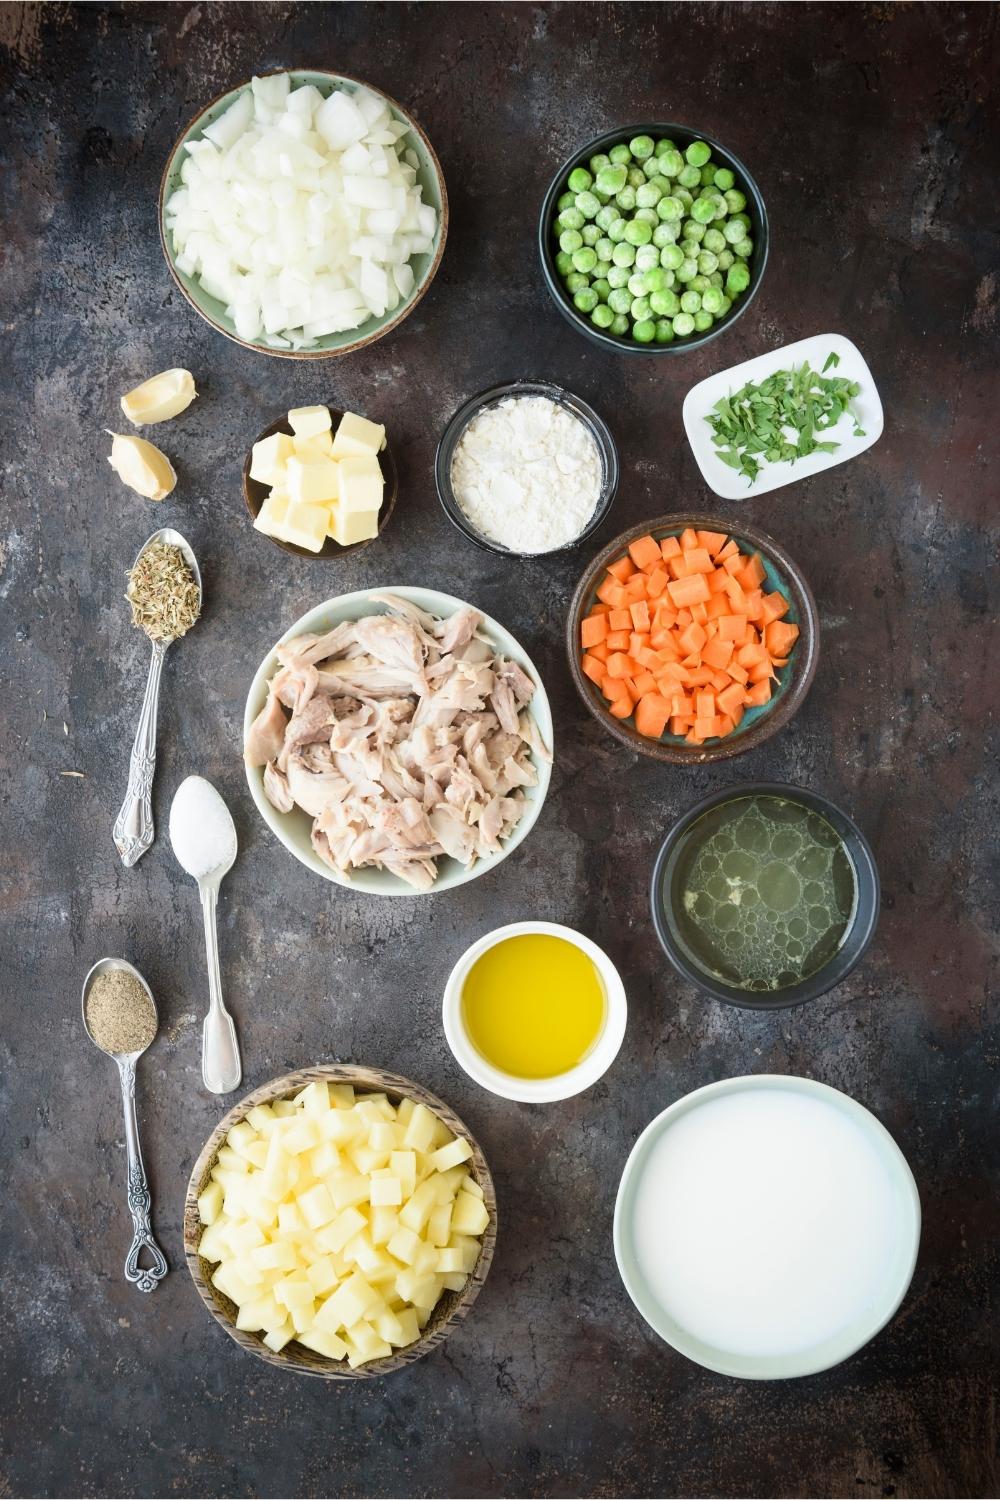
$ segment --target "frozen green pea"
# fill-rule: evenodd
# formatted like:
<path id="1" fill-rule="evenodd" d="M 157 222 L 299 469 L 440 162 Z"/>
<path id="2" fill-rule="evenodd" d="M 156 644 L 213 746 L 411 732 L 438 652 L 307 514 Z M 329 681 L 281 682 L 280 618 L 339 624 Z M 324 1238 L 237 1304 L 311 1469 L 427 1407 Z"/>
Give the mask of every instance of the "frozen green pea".
<path id="1" fill-rule="evenodd" d="M 602 329 L 606 329 L 610 328 L 614 320 L 614 315 L 610 307 L 603 302 L 599 302 L 591 313 L 591 320 L 595 326 Z"/>
<path id="2" fill-rule="evenodd" d="M 674 335 L 672 324 L 667 318 L 659 318 L 656 323 L 655 341 L 658 343 L 664 344 L 672 342 Z"/>
<path id="3" fill-rule="evenodd" d="M 575 206 L 575 194 L 571 192 L 565 192 L 557 199 L 556 208 L 558 212 L 571 208 Z"/>
<path id="4" fill-rule="evenodd" d="M 638 343 L 644 344 L 653 342 L 655 335 L 655 321 L 649 317 L 634 323 L 632 329 L 632 337 Z"/>
<path id="5" fill-rule="evenodd" d="M 749 259 L 753 252 L 753 241 L 747 237 L 733 245 L 733 251 L 736 256 L 744 260 Z"/>
<path id="6" fill-rule="evenodd" d="M 682 187 L 689 189 L 700 186 L 700 169 L 690 164 L 684 167 L 679 175 L 678 180 Z"/>
<path id="7" fill-rule="evenodd" d="M 635 260 L 635 248 L 629 241 L 623 241 L 616 245 L 612 258 L 615 265 L 624 266 L 630 266 L 634 264 Z"/>
<path id="8" fill-rule="evenodd" d="M 557 216 L 556 226 L 559 231 L 570 229 L 579 230 L 585 221 L 583 216 L 575 206 L 564 210 Z"/>
<path id="9" fill-rule="evenodd" d="M 610 197 L 615 195 L 625 186 L 627 179 L 627 169 L 622 165 L 611 165 L 599 173 L 595 181 L 595 188 Z"/>
<path id="10" fill-rule="evenodd" d="M 652 231 L 649 225 L 634 219 L 627 224 L 625 237 L 629 244 L 637 246 L 650 242 L 652 237 Z"/>
<path id="11" fill-rule="evenodd" d="M 706 225 L 714 219 L 716 206 L 714 200 L 708 197 L 695 199 L 691 208 L 691 216 L 699 225 Z"/>
<path id="12" fill-rule="evenodd" d="M 665 284 L 667 288 L 674 288 L 676 277 L 674 270 L 665 270 L 664 274 L 666 279 Z"/>
<path id="13" fill-rule="evenodd" d="M 635 322 L 640 322 L 649 318 L 651 314 L 651 306 L 648 297 L 640 297 L 633 300 L 630 307 L 630 315 Z"/>
<path id="14" fill-rule="evenodd" d="M 711 285 L 702 295 L 702 308 L 714 316 L 718 316 L 722 310 L 723 294 L 717 287 Z"/>
<path id="15" fill-rule="evenodd" d="M 565 251 L 558 251 L 555 256 L 555 262 L 556 268 L 561 277 L 565 277 L 573 271 L 572 256 Z"/>
<path id="16" fill-rule="evenodd" d="M 611 148 L 608 154 L 612 164 L 617 165 L 626 165 L 630 163 L 632 159 L 632 155 L 628 146 L 623 143 L 619 143 Z"/>
<path id="17" fill-rule="evenodd" d="M 670 180 L 658 174 L 650 178 L 649 185 L 657 188 L 661 196 L 670 194 L 671 190 Z"/>
<path id="18" fill-rule="evenodd" d="M 651 243 L 637 248 L 635 264 L 637 269 L 645 271 L 659 264 L 659 251 Z"/>
<path id="19" fill-rule="evenodd" d="M 724 295 L 722 304 L 718 316 L 721 317 L 726 315 L 733 305 L 730 297 Z"/>
<path id="20" fill-rule="evenodd" d="M 688 281 L 688 289 L 697 293 L 702 293 L 707 289 L 710 284 L 708 277 L 699 272 Z"/>
<path id="21" fill-rule="evenodd" d="M 685 256 L 680 246 L 675 244 L 666 246 L 660 251 L 660 265 L 668 270 L 676 271 L 682 266 L 685 260 Z"/>
<path id="22" fill-rule="evenodd" d="M 636 197 L 637 207 L 644 209 L 653 209 L 664 194 L 654 181 L 646 182 L 637 189 Z"/>
<path id="23" fill-rule="evenodd" d="M 640 135 L 633 138 L 629 143 L 629 149 L 633 157 L 638 161 L 644 161 L 654 153 L 654 141 L 647 135 Z"/>
<path id="24" fill-rule="evenodd" d="M 700 332 L 704 332 L 712 327 L 714 320 L 712 314 L 701 308 L 694 316 L 695 331 Z"/>
<path id="25" fill-rule="evenodd" d="M 728 247 L 718 252 L 718 268 L 722 271 L 727 271 L 734 263 L 735 257 L 732 251 Z"/>
<path id="26" fill-rule="evenodd" d="M 702 242 L 707 231 L 706 225 L 695 218 L 691 218 L 684 223 L 683 230 L 683 236 L 695 242 Z"/>
<path id="27" fill-rule="evenodd" d="M 663 222 L 678 222 L 682 220 L 684 212 L 684 204 L 674 193 L 663 197 L 657 202 L 657 215 Z"/>
<path id="28" fill-rule="evenodd" d="M 601 302 L 607 302 L 610 292 L 610 285 L 606 278 L 600 277 L 592 281 L 592 289 L 597 293 L 598 297 Z"/>
<path id="29" fill-rule="evenodd" d="M 726 240 L 731 247 L 745 238 L 745 230 L 743 225 L 738 221 L 734 219 L 729 219 L 723 226 L 723 233 Z"/>
<path id="30" fill-rule="evenodd" d="M 596 217 L 595 222 L 599 228 L 606 232 L 610 226 L 619 216 L 616 206 L 609 204 L 603 205 Z"/>
<path id="31" fill-rule="evenodd" d="M 614 289 L 626 286 L 631 274 L 630 268 L 626 266 L 620 266 L 613 263 L 606 273 L 606 278 L 611 288 Z"/>
<path id="32" fill-rule="evenodd" d="M 653 230 L 652 242 L 653 246 L 662 250 L 666 245 L 676 242 L 676 225 L 661 223 Z"/>
<path id="33" fill-rule="evenodd" d="M 573 299 L 574 304 L 579 311 L 586 314 L 591 313 L 598 304 L 599 299 L 591 287 L 586 287 L 576 292 Z"/>
<path id="34" fill-rule="evenodd" d="M 574 294 L 589 287 L 589 276 L 574 270 L 565 278 L 567 288 L 570 293 Z"/>
<path id="35" fill-rule="evenodd" d="M 591 172 L 595 178 L 599 172 L 610 164 L 610 159 L 608 155 L 603 153 L 598 153 L 589 160 L 589 167 Z"/>
<path id="36" fill-rule="evenodd" d="M 714 182 L 715 186 L 722 192 L 726 192 L 734 187 L 735 179 L 733 172 L 729 169 L 724 167 L 718 167 L 715 171 Z"/>
<path id="37" fill-rule="evenodd" d="M 614 314 L 625 313 L 629 311 L 633 299 L 631 294 L 626 287 L 618 287 L 611 291 L 608 298 L 608 304 Z"/>
<path id="38" fill-rule="evenodd" d="M 591 223 L 585 224 L 580 232 L 585 246 L 591 247 L 595 246 L 600 236 L 600 232 L 595 224 Z"/>
<path id="39" fill-rule="evenodd" d="M 636 204 L 636 196 L 634 187 L 627 185 L 615 196 L 615 202 L 623 214 L 631 213 L 635 210 Z"/>
<path id="40" fill-rule="evenodd" d="M 627 314 L 622 313 L 616 315 L 611 326 L 611 332 L 617 335 L 623 335 L 627 333 L 630 325 Z"/>
<path id="41" fill-rule="evenodd" d="M 643 171 L 645 176 L 648 180 L 652 180 L 659 175 L 660 169 L 658 160 L 655 155 L 648 158 L 643 164 Z"/>
<path id="42" fill-rule="evenodd" d="M 590 273 L 597 264 L 597 254 L 593 248 L 586 246 L 574 252 L 572 257 L 574 269 L 581 273 Z"/>
<path id="43" fill-rule="evenodd" d="M 685 164 L 682 156 L 675 148 L 671 148 L 659 158 L 659 170 L 666 177 L 673 178 L 678 177 L 683 170 Z"/>
<path id="44" fill-rule="evenodd" d="M 675 274 L 678 281 L 683 283 L 690 282 L 697 274 L 697 264 L 695 260 L 688 258 L 684 258 L 680 266 L 675 268 Z"/>
<path id="45" fill-rule="evenodd" d="M 627 169 L 627 184 L 635 190 L 646 181 L 645 175 L 640 166 L 634 164 Z"/>
<path id="46" fill-rule="evenodd" d="M 654 208 L 648 207 L 637 207 L 634 216 L 635 222 L 644 223 L 650 226 L 651 231 L 660 222 Z"/>
<path id="47" fill-rule="evenodd" d="M 711 186 L 714 182 L 716 170 L 713 165 L 705 165 L 701 171 L 701 182 L 703 187 Z"/>
<path id="48" fill-rule="evenodd" d="M 729 212 L 733 214 L 741 212 L 745 209 L 747 200 L 744 194 L 740 191 L 731 187 L 723 193 Z"/>
<path id="49" fill-rule="evenodd" d="M 590 188 L 594 180 L 592 175 L 585 167 L 579 166 L 569 173 L 568 186 L 571 191 L 578 194 Z"/>
<path id="50" fill-rule="evenodd" d="M 683 207 L 682 212 L 688 210 L 693 200 L 693 196 L 689 190 L 681 184 L 674 187 L 674 194 L 681 202 Z"/>
<path id="51" fill-rule="evenodd" d="M 579 192 L 576 198 L 576 207 L 586 219 L 593 219 L 600 210 L 601 205 L 597 197 L 590 191 Z"/>
<path id="52" fill-rule="evenodd" d="M 628 289 L 633 298 L 645 295 L 647 288 L 645 277 L 645 273 L 636 270 L 629 278 Z"/>
<path id="53" fill-rule="evenodd" d="M 701 296 L 697 291 L 687 290 L 682 295 L 680 299 L 680 305 L 682 312 L 693 314 L 701 308 L 702 302 Z"/>
<path id="54" fill-rule="evenodd" d="M 709 285 L 712 287 L 722 288 L 724 284 L 724 279 L 722 273 L 718 271 L 715 271 L 709 277 Z"/>
<path id="55" fill-rule="evenodd" d="M 666 272 L 658 264 L 644 272 L 645 292 L 651 293 L 666 287 Z"/>
<path id="56" fill-rule="evenodd" d="M 711 156 L 711 149 L 704 141 L 694 140 L 688 146 L 684 154 L 688 163 L 700 169 L 707 164 Z"/>
<path id="57" fill-rule="evenodd" d="M 710 251 L 716 255 L 727 247 L 723 233 L 718 229 L 711 227 L 706 229 L 702 242 L 704 249 Z"/>
<path id="58" fill-rule="evenodd" d="M 696 261 L 701 249 L 700 242 L 689 238 L 684 238 L 679 243 L 679 247 L 685 257 Z"/>
<path id="59" fill-rule="evenodd" d="M 703 249 L 697 257 L 699 272 L 704 275 L 709 275 L 717 270 L 718 264 L 717 256 L 712 252 Z"/>
<path id="60" fill-rule="evenodd" d="M 681 311 L 672 318 L 672 325 L 674 332 L 677 336 L 682 337 L 689 335 L 694 329 L 694 321 L 692 316 Z"/>
<path id="61" fill-rule="evenodd" d="M 617 243 L 624 239 L 627 225 L 627 221 L 618 214 L 616 209 L 616 217 L 607 228 L 607 233 L 608 237 L 613 243 Z"/>
<path id="62" fill-rule="evenodd" d="M 680 302 L 676 294 L 669 287 L 664 289 L 652 292 L 649 299 L 652 311 L 659 317 L 672 317 L 680 311 Z"/>
<path id="63" fill-rule="evenodd" d="M 670 138 L 662 138 L 657 141 L 654 152 L 657 157 L 665 155 L 670 150 L 676 149 L 674 143 Z"/>
<path id="64" fill-rule="evenodd" d="M 582 236 L 576 228 L 567 228 L 560 234 L 559 241 L 560 249 L 571 254 L 580 248 L 583 244 Z"/>
<path id="65" fill-rule="evenodd" d="M 750 284 L 750 272 L 744 262 L 738 262 L 729 269 L 725 286 L 726 293 L 731 297 L 741 294 Z"/>
<path id="66" fill-rule="evenodd" d="M 610 263 L 612 258 L 614 244 L 607 236 L 603 236 L 596 241 L 594 247 L 599 261 Z"/>

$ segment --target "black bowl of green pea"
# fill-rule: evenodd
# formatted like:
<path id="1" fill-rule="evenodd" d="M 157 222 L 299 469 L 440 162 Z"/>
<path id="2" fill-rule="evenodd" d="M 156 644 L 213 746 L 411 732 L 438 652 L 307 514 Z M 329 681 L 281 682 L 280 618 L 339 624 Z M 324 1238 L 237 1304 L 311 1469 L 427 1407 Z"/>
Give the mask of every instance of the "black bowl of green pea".
<path id="1" fill-rule="evenodd" d="M 566 319 L 596 345 L 626 353 L 677 353 L 702 346 L 732 324 L 750 304 L 760 284 L 768 257 L 769 232 L 766 208 L 756 183 L 741 161 L 711 137 L 676 124 L 655 123 L 607 132 L 585 145 L 562 165 L 546 193 L 539 220 L 539 252 L 547 288 Z"/>

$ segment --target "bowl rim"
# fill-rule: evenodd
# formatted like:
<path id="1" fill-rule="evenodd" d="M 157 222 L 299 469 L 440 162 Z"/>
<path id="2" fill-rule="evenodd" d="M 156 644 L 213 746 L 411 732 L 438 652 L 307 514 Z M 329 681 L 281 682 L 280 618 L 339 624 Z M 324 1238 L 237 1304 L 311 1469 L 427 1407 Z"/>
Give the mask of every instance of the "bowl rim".
<path id="1" fill-rule="evenodd" d="M 629 528 L 610 541 L 585 569 L 574 590 L 567 612 L 565 641 L 571 674 L 579 695 L 594 718 L 626 748 L 664 763 L 679 765 L 702 765 L 728 759 L 758 747 L 790 722 L 808 694 L 818 667 L 820 644 L 820 622 L 817 606 L 805 575 L 779 542 L 755 525 L 716 514 L 680 513 L 659 516 Z M 792 676 L 785 691 L 773 701 L 767 712 L 741 734 L 736 733 L 714 743 L 688 747 L 681 743 L 647 740 L 626 722 L 618 720 L 607 711 L 580 665 L 579 626 L 600 574 L 636 540 L 647 534 L 675 534 L 687 528 L 722 531 L 728 536 L 748 542 L 772 562 L 793 595 L 800 617 L 800 634 L 790 666 Z"/>
<path id="2" fill-rule="evenodd" d="M 741 1009 L 771 1012 L 793 1008 L 821 997 L 843 981 L 860 964 L 871 946 L 880 915 L 881 887 L 876 860 L 868 840 L 852 816 L 827 797 L 811 788 L 773 781 L 747 781 L 716 790 L 693 803 L 670 827 L 657 852 L 650 879 L 649 894 L 653 924 L 662 949 L 681 978 L 716 1001 Z M 727 802 L 756 796 L 773 796 L 807 806 L 830 822 L 842 839 L 853 868 L 856 888 L 856 905 L 840 946 L 819 970 L 783 990 L 768 993 L 742 990 L 713 977 L 693 963 L 675 940 L 668 924 L 662 894 L 668 864 L 685 833 L 708 811 Z"/>
<path id="3" fill-rule="evenodd" d="M 376 536 L 342 546 L 329 537 L 325 539 L 323 547 L 316 553 L 263 532 L 258 533 L 286 553 L 313 561 L 333 561 L 369 546 L 380 538 L 387 527 L 394 511 L 398 496 L 398 469 L 387 434 L 384 446 L 377 456 L 383 471 L 385 487 Z M 292 436 L 287 413 L 276 419 L 258 433 L 247 452 L 242 471 L 242 494 L 248 512 L 254 522 L 263 503 L 264 495 L 257 502 L 252 487 L 266 493 L 270 488 L 261 481 L 252 479 L 250 475 L 254 445 L 279 432 Z M 347 413 L 325 401 L 333 425 Z"/>
<path id="4" fill-rule="evenodd" d="M 189 1272 L 201 1299 L 217 1323 L 242 1348 L 277 1368 L 316 1378 L 340 1380 L 372 1378 L 394 1372 L 422 1357 L 447 1339 L 475 1302 L 489 1271 L 495 1250 L 498 1222 L 496 1194 L 491 1172 L 476 1138 L 453 1109 L 424 1086 L 391 1071 L 349 1064 L 327 1063 L 288 1072 L 255 1089 L 230 1108 L 214 1128 L 194 1163 L 186 1188 L 182 1214 L 184 1253 Z M 454 1134 L 466 1137 L 472 1148 L 473 1176 L 483 1191 L 490 1222 L 483 1233 L 479 1258 L 462 1291 L 444 1294 L 438 1305 L 450 1299 L 444 1315 L 422 1332 L 419 1340 L 395 1353 L 352 1369 L 343 1362 L 334 1362 L 299 1345 L 292 1356 L 269 1350 L 258 1336 L 239 1329 L 208 1280 L 198 1249 L 202 1230 L 196 1202 L 229 1130 L 247 1115 L 251 1108 L 283 1098 L 320 1079 L 353 1084 L 359 1093 L 383 1092 L 414 1099 L 432 1111 Z"/>
<path id="5" fill-rule="evenodd" d="M 770 223 L 765 201 L 756 180 L 739 157 L 713 136 L 677 122 L 644 122 L 603 132 L 567 157 L 554 176 L 544 196 L 538 220 L 537 243 L 545 284 L 553 301 L 569 324 L 598 347 L 632 356 L 679 355 L 703 347 L 731 327 L 746 310 L 756 295 L 766 270 L 770 247 Z M 575 166 L 611 145 L 621 143 L 640 133 L 667 136 L 676 133 L 706 142 L 740 174 L 759 217 L 762 229 L 761 244 L 756 246 L 750 285 L 724 319 L 702 334 L 688 336 L 679 342 L 657 345 L 628 342 L 595 327 L 572 306 L 563 290 L 555 268 L 549 233 L 555 204 L 561 184 Z"/>
<path id="6" fill-rule="evenodd" d="M 528 809 L 498 853 L 487 859 L 478 859 L 470 870 L 463 868 L 443 881 L 440 877 L 428 891 L 419 891 L 396 876 L 396 885 L 389 889 L 369 879 L 367 868 L 359 869 L 350 881 L 319 860 L 313 852 L 307 859 L 290 839 L 281 820 L 292 815 L 278 814 L 263 794 L 261 768 L 252 768 L 243 760 L 244 770 L 254 803 L 268 829 L 305 868 L 344 890 L 387 898 L 424 898 L 457 888 L 495 869 L 529 834 L 540 816 L 550 785 L 553 761 L 533 758 L 538 777 L 534 798 L 528 799 Z M 267 680 L 278 667 L 271 664 L 278 646 L 318 624 L 318 616 L 331 609 L 365 603 L 374 592 L 391 593 L 434 612 L 444 603 L 452 614 L 468 602 L 434 589 L 404 585 L 377 585 L 328 598 L 307 611 L 289 627 L 269 649 L 254 673 L 245 703 L 241 744 L 262 703 Z M 543 679 L 531 656 L 510 632 L 485 611 L 479 610 L 487 633 L 506 637 L 516 649 L 514 657 L 533 680 L 536 690 L 529 709 L 554 759 L 554 728 L 551 707 Z"/>
<path id="7" fill-rule="evenodd" d="M 449 521 L 469 540 L 481 549 L 501 556 L 531 560 L 562 554 L 580 545 L 599 529 L 609 514 L 617 494 L 620 478 L 620 461 L 615 440 L 607 424 L 587 401 L 553 381 L 518 378 L 491 387 L 469 398 L 459 406 L 446 423 L 435 450 L 434 475 L 438 499 Z M 582 531 L 571 542 L 540 552 L 519 552 L 490 540 L 477 531 L 466 517 L 455 497 L 450 478 L 450 460 L 463 431 L 480 412 L 509 396 L 545 396 L 573 412 L 591 432 L 601 454 L 605 474 L 601 492 L 591 517 Z"/>
<path id="8" fill-rule="evenodd" d="M 390 321 L 374 332 L 335 349 L 287 350 L 272 348 L 261 342 L 245 340 L 200 306 L 178 275 L 165 226 L 165 213 L 167 185 L 176 157 L 203 117 L 232 95 L 237 95 L 251 87 L 252 78 L 221 92 L 194 114 L 176 137 L 161 174 L 157 203 L 157 216 L 160 244 L 172 280 L 187 302 L 214 329 L 228 339 L 246 349 L 274 357 L 303 360 L 334 358 L 368 346 L 395 329 L 417 306 L 435 279 L 443 257 L 449 226 L 449 205 L 445 180 L 440 161 L 426 133 L 410 111 L 384 90 L 355 76 L 323 68 L 290 66 L 265 70 L 252 76 L 262 78 L 288 73 L 318 76 L 363 87 L 383 98 L 419 138 L 433 168 L 441 200 L 438 246 L 423 278 Z"/>
<path id="9" fill-rule="evenodd" d="M 873 1339 L 894 1317 L 909 1290 L 919 1253 L 922 1219 L 919 1191 L 911 1167 L 895 1138 L 875 1114 L 849 1095 L 815 1079 L 794 1075 L 761 1073 L 724 1078 L 695 1089 L 675 1100 L 649 1122 L 637 1139 L 625 1164 L 616 1197 L 613 1226 L 614 1253 L 622 1281 L 637 1311 L 651 1329 L 678 1353 L 707 1369 L 733 1378 L 766 1380 L 797 1378 L 820 1373 L 847 1360 Z M 796 1356 L 760 1356 L 727 1355 L 725 1351 L 713 1351 L 677 1327 L 665 1332 L 666 1316 L 646 1296 L 639 1272 L 628 1263 L 631 1251 L 630 1232 L 625 1222 L 637 1179 L 652 1142 L 678 1118 L 714 1098 L 742 1091 L 772 1089 L 819 1098 L 846 1113 L 871 1141 L 882 1147 L 883 1157 L 896 1168 L 898 1185 L 909 1209 L 905 1229 L 910 1243 L 900 1275 L 889 1300 L 862 1325 L 862 1337 L 842 1337 L 840 1347 L 829 1349 L 819 1345 L 812 1359 Z"/>
<path id="10" fill-rule="evenodd" d="M 470 1078 L 490 1093 L 515 1102 L 539 1104 L 558 1102 L 575 1096 L 595 1084 L 611 1068 L 623 1043 L 627 1022 L 627 996 L 618 969 L 605 951 L 583 934 L 562 924 L 530 920 L 506 924 L 482 935 L 467 948 L 454 965 L 445 984 L 442 1003 L 443 1030 L 454 1058 Z M 508 938 L 533 934 L 549 934 L 567 941 L 591 958 L 600 975 L 607 999 L 607 1012 L 602 1030 L 588 1055 L 575 1067 L 559 1075 L 540 1079 L 521 1078 L 491 1066 L 470 1041 L 461 1013 L 461 990 L 470 968 L 482 954 Z"/>

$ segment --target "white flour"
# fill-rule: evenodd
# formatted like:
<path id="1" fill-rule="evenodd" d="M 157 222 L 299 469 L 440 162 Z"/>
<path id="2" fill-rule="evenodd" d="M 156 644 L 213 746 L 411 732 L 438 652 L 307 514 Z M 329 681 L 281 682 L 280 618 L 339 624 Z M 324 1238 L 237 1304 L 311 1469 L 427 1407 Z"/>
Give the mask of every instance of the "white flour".
<path id="1" fill-rule="evenodd" d="M 600 497 L 603 476 L 601 455 L 594 437 L 580 419 L 548 396 L 509 397 L 479 413 L 467 426 L 455 448 L 450 475 L 456 501 L 469 522 L 483 537 L 519 553 L 542 553 L 570 544 L 588 524 Z"/>

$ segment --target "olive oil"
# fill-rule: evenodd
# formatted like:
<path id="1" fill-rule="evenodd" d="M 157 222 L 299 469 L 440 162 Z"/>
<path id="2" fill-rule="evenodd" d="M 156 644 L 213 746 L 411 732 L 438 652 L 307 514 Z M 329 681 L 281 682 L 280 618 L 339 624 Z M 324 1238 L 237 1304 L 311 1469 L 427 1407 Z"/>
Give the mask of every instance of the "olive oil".
<path id="1" fill-rule="evenodd" d="M 548 933 L 514 935 L 493 945 L 476 960 L 464 982 L 461 997 L 462 1016 L 470 1041 L 486 1062 L 508 1075 L 529 1079 L 551 1078 L 573 1069 L 587 1056 L 604 1029 L 607 1005 L 602 978 L 590 957 L 574 944 Z"/>
<path id="2" fill-rule="evenodd" d="M 815 973 L 836 954 L 854 916 L 856 891 L 853 866 L 838 833 L 825 818 L 801 803 L 773 795 L 736 798 L 711 809 L 689 829 L 674 869 L 670 904 L 679 935 L 692 960 L 707 973 L 737 988 L 758 992 L 781 990 Z"/>

